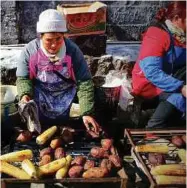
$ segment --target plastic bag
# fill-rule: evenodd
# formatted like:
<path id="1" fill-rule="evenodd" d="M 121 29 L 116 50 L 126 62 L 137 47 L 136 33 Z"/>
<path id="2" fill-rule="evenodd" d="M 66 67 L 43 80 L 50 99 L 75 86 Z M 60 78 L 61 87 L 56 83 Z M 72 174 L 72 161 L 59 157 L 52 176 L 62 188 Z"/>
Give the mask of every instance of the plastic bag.
<path id="1" fill-rule="evenodd" d="M 123 79 L 120 92 L 119 103 L 120 108 L 124 111 L 127 111 L 128 106 L 134 103 L 133 102 L 134 97 L 130 94 L 132 89 L 131 82 L 132 81 L 128 80 L 126 76 L 124 76 L 124 79 Z"/>

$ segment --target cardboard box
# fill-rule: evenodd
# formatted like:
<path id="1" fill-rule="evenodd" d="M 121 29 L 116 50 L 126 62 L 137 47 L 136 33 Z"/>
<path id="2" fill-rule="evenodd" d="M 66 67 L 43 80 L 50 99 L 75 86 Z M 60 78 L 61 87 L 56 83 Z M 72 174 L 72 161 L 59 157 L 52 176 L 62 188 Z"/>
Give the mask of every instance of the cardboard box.
<path id="1" fill-rule="evenodd" d="M 57 6 L 57 10 L 65 14 L 67 21 L 67 26 L 68 32 L 65 36 L 78 36 L 83 35 L 100 34 L 104 34 L 106 29 L 106 7 L 108 6 L 103 3 L 99 2 L 93 2 L 95 3 L 85 4 L 76 4 L 72 5 L 68 4 L 60 4 Z"/>

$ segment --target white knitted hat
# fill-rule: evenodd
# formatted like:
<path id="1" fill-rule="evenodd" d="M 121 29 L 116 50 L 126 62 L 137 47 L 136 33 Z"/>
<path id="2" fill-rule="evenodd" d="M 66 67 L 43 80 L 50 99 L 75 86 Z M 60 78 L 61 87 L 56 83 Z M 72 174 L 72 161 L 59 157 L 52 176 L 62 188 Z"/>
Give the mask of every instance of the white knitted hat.
<path id="1" fill-rule="evenodd" d="M 67 31 L 66 22 L 65 16 L 61 13 L 54 9 L 49 9 L 42 12 L 39 17 L 39 21 L 37 23 L 37 31 L 38 33 L 53 32 L 65 32 Z"/>

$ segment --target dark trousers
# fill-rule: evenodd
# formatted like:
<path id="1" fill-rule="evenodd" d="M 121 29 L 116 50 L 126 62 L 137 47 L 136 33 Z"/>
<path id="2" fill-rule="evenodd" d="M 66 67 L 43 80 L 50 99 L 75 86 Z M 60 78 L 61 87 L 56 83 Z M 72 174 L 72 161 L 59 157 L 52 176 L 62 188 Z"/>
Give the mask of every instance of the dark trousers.
<path id="1" fill-rule="evenodd" d="M 176 107 L 167 101 L 167 98 L 173 93 L 167 93 L 163 92 L 162 94 L 152 100 L 157 103 L 158 103 L 158 105 L 154 113 L 148 122 L 148 124 L 146 128 L 162 128 L 170 126 L 170 122 L 171 124 L 172 120 L 178 120 L 181 118 L 182 114 Z M 183 80 L 186 84 L 186 66 L 182 67 L 182 68 L 175 72 L 173 76 L 178 79 L 181 80 Z M 176 126 L 178 126 L 178 121 L 176 121 Z"/>

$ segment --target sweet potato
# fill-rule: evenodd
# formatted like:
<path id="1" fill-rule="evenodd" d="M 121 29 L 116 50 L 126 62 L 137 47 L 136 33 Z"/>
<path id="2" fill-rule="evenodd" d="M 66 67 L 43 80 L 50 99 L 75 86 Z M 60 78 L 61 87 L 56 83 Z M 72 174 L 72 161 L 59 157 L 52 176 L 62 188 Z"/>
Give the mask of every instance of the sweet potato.
<path id="1" fill-rule="evenodd" d="M 62 139 L 60 138 L 56 138 L 52 140 L 50 144 L 51 148 L 55 149 L 61 146 L 62 144 Z"/>
<path id="2" fill-rule="evenodd" d="M 91 160 L 87 160 L 85 164 L 84 165 L 84 170 L 89 170 L 87 169 L 91 168 L 95 166 L 95 161 Z"/>
<path id="3" fill-rule="evenodd" d="M 74 178 L 81 177 L 83 171 L 83 167 L 81 166 L 75 165 L 77 166 L 74 166 L 70 168 L 68 173 L 69 177 Z"/>
<path id="4" fill-rule="evenodd" d="M 110 151 L 111 154 L 116 155 L 117 153 L 116 148 L 113 146 L 111 146 Z"/>
<path id="5" fill-rule="evenodd" d="M 121 160 L 118 155 L 110 155 L 109 158 L 109 160 L 113 163 L 115 167 L 121 167 Z"/>
<path id="6" fill-rule="evenodd" d="M 52 159 L 51 155 L 47 154 L 49 155 L 44 155 L 39 163 L 39 166 L 42 166 L 51 162 L 52 160 Z"/>
<path id="7" fill-rule="evenodd" d="M 78 165 L 83 166 L 86 161 L 86 158 L 83 156 L 76 156 L 72 162 L 70 163 L 73 165 Z"/>
<path id="8" fill-rule="evenodd" d="M 66 143 L 69 143 L 73 141 L 74 134 L 75 130 L 71 128 L 64 127 L 62 130 L 61 136 L 62 140 Z"/>
<path id="9" fill-rule="evenodd" d="M 187 137 L 185 136 L 187 135 L 182 135 L 181 137 L 184 143 L 186 144 Z"/>
<path id="10" fill-rule="evenodd" d="M 109 172 L 110 172 L 113 166 L 114 166 L 112 162 L 108 159 L 103 159 L 100 164 L 100 167 L 107 168 Z"/>
<path id="11" fill-rule="evenodd" d="M 27 142 L 31 140 L 32 138 L 32 133 L 30 131 L 26 130 L 24 131 L 22 131 L 18 136 L 16 139 L 17 141 L 22 142 Z"/>
<path id="12" fill-rule="evenodd" d="M 94 167 L 89 169 L 83 173 L 83 178 L 102 178 L 108 176 L 108 172 L 109 173 L 107 168 L 98 167 Z"/>
<path id="13" fill-rule="evenodd" d="M 92 157 L 99 158 L 103 158 L 108 157 L 108 153 L 102 148 L 98 147 L 93 147 L 95 148 L 92 148 L 90 153 Z"/>
<path id="14" fill-rule="evenodd" d="M 150 163 L 154 166 L 158 165 L 165 164 L 165 156 L 163 154 L 157 153 L 149 153 L 148 155 L 148 159 Z"/>
<path id="15" fill-rule="evenodd" d="M 113 140 L 111 139 L 102 139 L 101 141 L 101 145 L 104 150 L 108 151 L 113 145 Z"/>
<path id="16" fill-rule="evenodd" d="M 41 159 L 44 155 L 51 155 L 53 153 L 53 149 L 49 147 L 45 148 L 40 151 L 40 155 Z"/>
<path id="17" fill-rule="evenodd" d="M 66 154 L 63 148 L 61 147 L 58 148 L 57 147 L 54 153 L 54 157 L 55 159 L 59 159 L 65 157 L 66 155 Z"/>
<path id="18" fill-rule="evenodd" d="M 172 140 L 171 140 L 174 145 L 179 148 L 183 146 L 184 144 L 183 140 L 180 136 L 174 135 L 173 137 L 172 135 Z"/>

